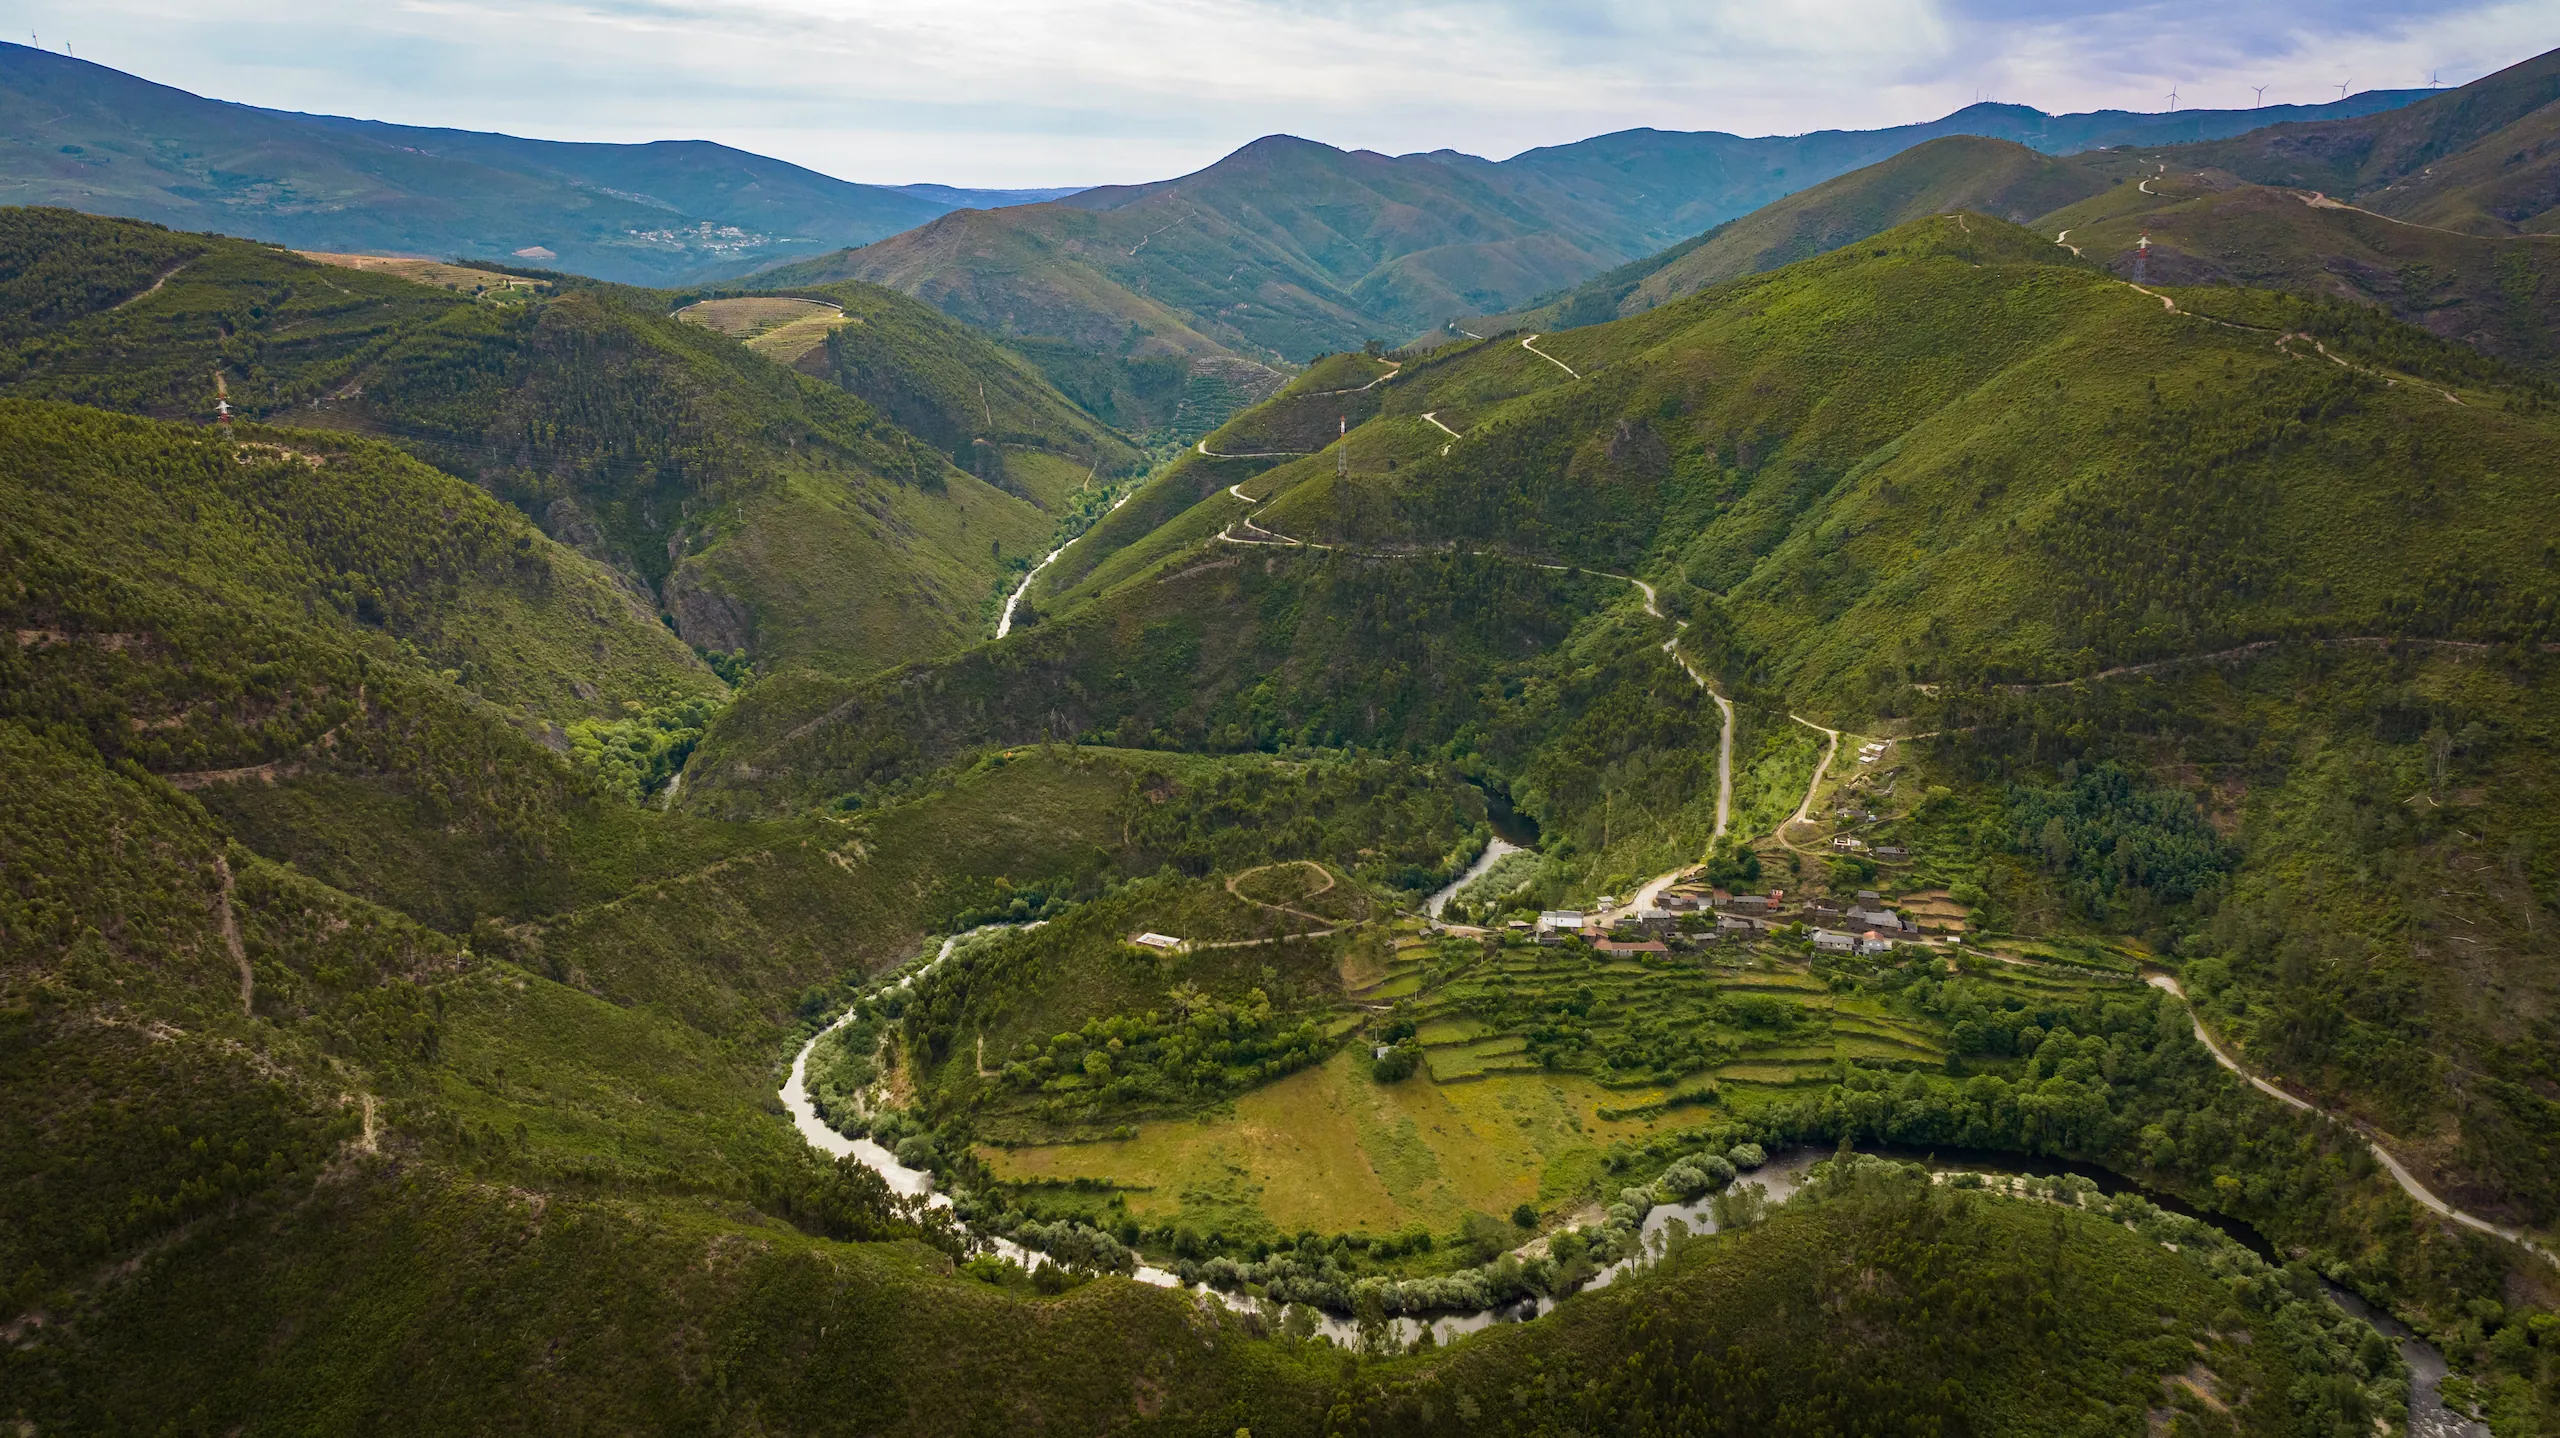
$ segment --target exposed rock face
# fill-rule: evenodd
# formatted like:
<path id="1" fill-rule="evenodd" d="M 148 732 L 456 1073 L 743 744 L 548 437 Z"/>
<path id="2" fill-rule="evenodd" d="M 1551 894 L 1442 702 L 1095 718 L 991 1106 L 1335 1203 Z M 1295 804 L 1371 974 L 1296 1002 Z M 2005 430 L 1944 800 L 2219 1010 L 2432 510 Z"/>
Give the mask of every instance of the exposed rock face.
<path id="1" fill-rule="evenodd" d="M 727 653 L 749 648 L 753 629 L 752 615 L 746 604 L 720 586 L 716 578 L 707 574 L 701 564 L 688 562 L 671 573 L 664 585 L 666 611 L 674 617 L 679 634 L 689 644 L 712 653 Z"/>

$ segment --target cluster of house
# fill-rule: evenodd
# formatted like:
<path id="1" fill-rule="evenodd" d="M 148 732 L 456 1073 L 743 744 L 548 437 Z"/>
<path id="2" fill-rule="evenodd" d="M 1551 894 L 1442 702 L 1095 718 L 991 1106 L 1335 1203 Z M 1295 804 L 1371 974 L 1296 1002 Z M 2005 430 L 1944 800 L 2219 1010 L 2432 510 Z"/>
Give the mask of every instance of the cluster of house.
<path id="1" fill-rule="evenodd" d="M 1761 895 L 1680 885 L 1663 892 L 1657 904 L 1613 914 L 1614 898 L 1604 895 L 1593 912 L 1562 910 L 1541 913 L 1535 922 L 1514 921 L 1508 926 L 1542 944 L 1559 944 L 1578 937 L 1602 952 L 1665 952 L 1670 934 L 1696 930 L 1681 921 L 1694 916 L 1712 915 L 1711 935 L 1718 941 L 1745 941 L 1797 922 L 1809 926 L 1815 951 L 1868 955 L 1889 953 L 1899 944 L 1922 942 L 1921 926 L 1887 906 L 1876 891 L 1863 890 L 1848 904 L 1813 898 L 1791 906 L 1782 888 Z M 1633 929 L 1642 936 L 1633 940 L 1614 940 L 1608 935 Z"/>
<path id="2" fill-rule="evenodd" d="M 1849 905 L 1816 901 L 1806 904 L 1803 920 L 1812 926 L 1811 939 L 1815 951 L 1866 955 L 1890 953 L 1898 944 L 1921 941 L 1920 926 L 1885 905 L 1877 891 L 1861 890 Z"/>
<path id="3" fill-rule="evenodd" d="M 1906 859 L 1910 856 L 1907 847 L 1896 844 L 1878 844 L 1871 847 L 1866 841 L 1854 835 L 1843 834 L 1834 837 L 1830 842 L 1835 850 L 1849 853 L 1870 852 L 1879 860 L 1898 861 Z"/>

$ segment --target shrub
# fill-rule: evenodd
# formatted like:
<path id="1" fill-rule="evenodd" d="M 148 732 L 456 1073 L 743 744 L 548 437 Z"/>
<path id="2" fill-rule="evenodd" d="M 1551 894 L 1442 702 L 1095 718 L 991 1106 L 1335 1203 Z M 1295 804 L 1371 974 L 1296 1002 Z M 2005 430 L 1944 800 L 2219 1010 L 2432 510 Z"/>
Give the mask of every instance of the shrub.
<path id="1" fill-rule="evenodd" d="M 1373 1076 L 1379 1083 L 1395 1083 L 1411 1077 L 1421 1064 L 1421 1050 L 1417 1044 L 1407 1041 L 1397 1043 L 1375 1058 L 1372 1068 Z"/>

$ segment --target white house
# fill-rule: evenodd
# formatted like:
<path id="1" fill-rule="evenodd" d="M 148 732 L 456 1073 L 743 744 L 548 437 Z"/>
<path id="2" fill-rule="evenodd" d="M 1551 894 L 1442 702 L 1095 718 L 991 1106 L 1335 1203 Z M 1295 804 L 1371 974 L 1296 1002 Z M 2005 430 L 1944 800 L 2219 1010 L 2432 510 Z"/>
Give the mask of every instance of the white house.
<path id="1" fill-rule="evenodd" d="M 1540 914 L 1536 922 L 1540 933 L 1560 932 L 1579 932 L 1584 926 L 1584 915 L 1577 911 L 1547 911 Z"/>

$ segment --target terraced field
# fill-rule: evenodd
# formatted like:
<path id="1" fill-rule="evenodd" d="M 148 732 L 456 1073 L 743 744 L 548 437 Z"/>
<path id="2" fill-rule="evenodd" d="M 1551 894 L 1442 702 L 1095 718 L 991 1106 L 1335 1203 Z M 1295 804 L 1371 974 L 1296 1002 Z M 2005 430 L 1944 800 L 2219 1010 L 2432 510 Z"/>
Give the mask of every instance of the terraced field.
<path id="1" fill-rule="evenodd" d="M 1505 1215 L 1522 1203 L 1550 1212 L 1607 1192 L 1611 1147 L 1697 1121 L 1702 1107 L 1745 1112 L 1839 1078 L 1844 1061 L 1872 1069 L 1937 1071 L 1948 1063 L 1948 1031 L 1900 992 L 1921 979 L 1945 976 L 1940 958 L 1917 957 L 1882 984 L 1835 984 L 1778 943 L 1629 959 L 1583 949 L 1404 935 L 1343 958 L 1344 1015 L 1330 1031 L 1349 1040 L 1332 1058 L 1190 1117 L 1149 1120 L 1115 1141 L 986 1148 L 982 1155 L 1002 1182 L 1083 1182 L 1114 1189 L 1136 1219 L 1238 1235 L 1315 1231 L 1384 1234 L 1419 1223 L 1444 1232 L 1471 1213 Z M 1970 965 L 1973 993 L 2039 1005 L 2134 981 L 2081 969 L 1977 956 Z M 1239 898 L 1323 905 L 1314 867 L 1280 866 L 1238 878 Z M 1382 1084 L 1370 1075 L 1370 1046 L 1406 1036 L 1422 1050 L 1417 1074 Z M 1971 1054 L 1966 1069 L 2002 1071 L 2015 1061 Z"/>

